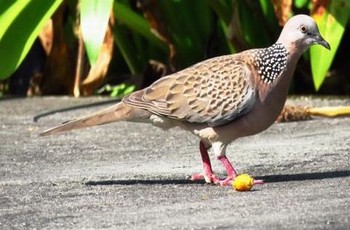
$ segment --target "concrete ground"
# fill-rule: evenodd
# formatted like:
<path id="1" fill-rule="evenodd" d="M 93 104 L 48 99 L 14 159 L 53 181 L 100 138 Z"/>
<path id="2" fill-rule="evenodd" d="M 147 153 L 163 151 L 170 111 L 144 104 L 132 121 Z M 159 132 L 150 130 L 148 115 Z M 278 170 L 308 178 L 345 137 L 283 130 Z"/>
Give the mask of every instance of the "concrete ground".
<path id="1" fill-rule="evenodd" d="M 236 192 L 230 187 L 223 187 L 191 182 L 187 179 L 191 174 L 202 171 L 197 139 L 190 134 L 178 129 L 163 131 L 149 125 L 122 122 L 48 137 L 38 137 L 39 132 L 69 119 L 106 106 L 76 107 L 84 104 L 104 102 L 106 98 L 86 98 L 82 99 L 48 97 L 50 98 L 6 99 L 0 101 L 0 229 L 80 229 L 84 228 L 141 229 L 350 229 L 350 117 L 331 119 L 320 118 L 308 121 L 277 124 L 259 135 L 239 139 L 228 148 L 228 155 L 239 172 L 246 172 L 267 182 L 263 185 L 254 187 L 251 192 Z M 303 98 L 292 102 L 307 105 L 350 105 L 350 99 L 321 99 Z M 223 168 L 214 161 L 213 169 L 222 174 Z"/>

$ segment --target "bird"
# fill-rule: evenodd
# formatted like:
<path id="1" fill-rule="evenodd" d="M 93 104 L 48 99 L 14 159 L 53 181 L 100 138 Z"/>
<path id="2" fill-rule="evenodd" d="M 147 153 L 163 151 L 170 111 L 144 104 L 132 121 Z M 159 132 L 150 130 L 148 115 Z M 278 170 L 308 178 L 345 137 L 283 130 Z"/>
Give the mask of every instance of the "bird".
<path id="1" fill-rule="evenodd" d="M 239 138 L 256 134 L 265 130 L 273 124 L 280 113 L 286 101 L 289 87 L 292 78 L 298 61 L 302 54 L 312 45 L 320 45 L 329 50 L 331 46 L 321 35 L 314 19 L 307 15 L 300 14 L 292 17 L 286 22 L 276 42 L 268 47 L 251 49 L 236 53 L 211 58 L 159 79 L 149 86 L 127 95 L 119 102 L 114 105 L 102 110 L 67 122 L 42 132 L 41 136 L 77 129 L 121 121 L 150 123 L 155 126 L 166 130 L 175 127 L 179 127 L 190 132 L 199 138 L 199 150 L 202 160 L 203 172 L 193 174 L 191 180 L 196 181 L 204 179 L 206 183 L 211 183 L 223 186 L 230 185 L 238 174 L 226 155 L 227 146 Z M 225 178 L 218 177 L 213 171 L 208 153 L 209 148 L 222 165 L 228 174 Z M 256 185 L 264 182 L 260 180 L 255 180 Z"/>

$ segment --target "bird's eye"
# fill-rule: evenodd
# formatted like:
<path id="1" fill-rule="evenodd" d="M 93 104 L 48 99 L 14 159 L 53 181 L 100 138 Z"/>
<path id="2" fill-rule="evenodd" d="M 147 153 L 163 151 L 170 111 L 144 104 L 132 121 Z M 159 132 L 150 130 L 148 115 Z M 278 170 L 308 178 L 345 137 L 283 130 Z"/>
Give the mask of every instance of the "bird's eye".
<path id="1" fill-rule="evenodd" d="M 307 31 L 307 30 L 306 26 L 302 25 L 301 25 L 300 29 L 302 33 L 306 33 Z"/>

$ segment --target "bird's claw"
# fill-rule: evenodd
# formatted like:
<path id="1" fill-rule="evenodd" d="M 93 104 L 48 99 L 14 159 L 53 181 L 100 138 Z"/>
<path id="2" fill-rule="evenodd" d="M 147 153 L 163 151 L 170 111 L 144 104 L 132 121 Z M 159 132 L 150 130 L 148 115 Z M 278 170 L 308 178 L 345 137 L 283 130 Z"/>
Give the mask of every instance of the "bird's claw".
<path id="1" fill-rule="evenodd" d="M 204 179 L 206 183 L 210 184 L 214 184 L 219 185 L 223 187 L 232 185 L 233 180 L 234 182 L 235 177 L 229 176 L 228 177 L 224 179 L 220 179 L 216 176 L 214 174 L 210 175 L 206 175 L 203 173 L 196 173 L 191 176 L 191 180 L 193 181 L 197 181 L 202 180 Z M 264 181 L 262 180 L 254 180 L 253 185 L 259 185 L 264 184 Z"/>
<path id="2" fill-rule="evenodd" d="M 253 185 L 261 185 L 265 183 L 263 180 L 254 180 Z"/>
<path id="3" fill-rule="evenodd" d="M 191 180 L 194 181 L 203 180 L 203 179 L 209 184 L 214 184 L 222 186 L 227 186 L 232 184 L 233 179 L 232 177 L 228 177 L 225 179 L 220 179 L 216 176 L 214 174 L 208 175 L 203 174 L 205 173 L 196 173 L 191 176 Z"/>
<path id="4" fill-rule="evenodd" d="M 211 183 L 216 184 L 218 184 L 220 181 L 219 177 L 218 179 L 214 174 L 208 175 L 203 174 L 205 173 L 196 173 L 192 175 L 191 178 L 192 181 L 197 181 L 202 180 L 204 179 L 206 183 L 211 184 Z"/>
<path id="5" fill-rule="evenodd" d="M 232 184 L 235 179 L 235 177 L 228 176 L 227 178 L 219 181 L 219 184 L 222 186 L 228 186 L 232 185 Z M 264 181 L 262 180 L 254 180 L 253 183 L 253 185 L 260 185 L 264 184 Z"/>

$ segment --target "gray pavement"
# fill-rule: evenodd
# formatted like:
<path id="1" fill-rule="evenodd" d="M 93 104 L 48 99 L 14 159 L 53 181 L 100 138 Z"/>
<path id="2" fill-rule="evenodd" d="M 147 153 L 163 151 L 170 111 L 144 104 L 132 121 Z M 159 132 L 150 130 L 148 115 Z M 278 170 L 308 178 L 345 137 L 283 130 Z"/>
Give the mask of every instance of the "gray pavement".
<path id="1" fill-rule="evenodd" d="M 120 229 L 350 229 L 350 118 L 316 119 L 309 121 L 277 124 L 261 134 L 236 140 L 228 149 L 228 156 L 239 171 L 248 173 L 267 182 L 261 186 L 255 186 L 251 192 L 236 192 L 229 188 L 190 182 L 187 178 L 193 173 L 201 171 L 200 156 L 198 152 L 198 140 L 190 134 L 178 129 L 163 131 L 149 125 L 122 122 L 48 137 L 38 137 L 39 132 L 73 117 L 82 115 L 107 105 L 73 109 L 68 109 L 76 106 L 105 101 L 109 99 L 96 97 L 79 99 L 58 97 L 0 100 L 0 229 L 99 229 L 103 228 Z M 307 105 L 350 105 L 350 99 L 318 99 L 304 98 L 289 102 Z M 214 171 L 224 173 L 218 162 L 213 162 Z M 66 111 L 48 115 L 44 113 L 68 107 Z M 32 121 L 34 117 L 38 118 L 37 122 Z"/>

